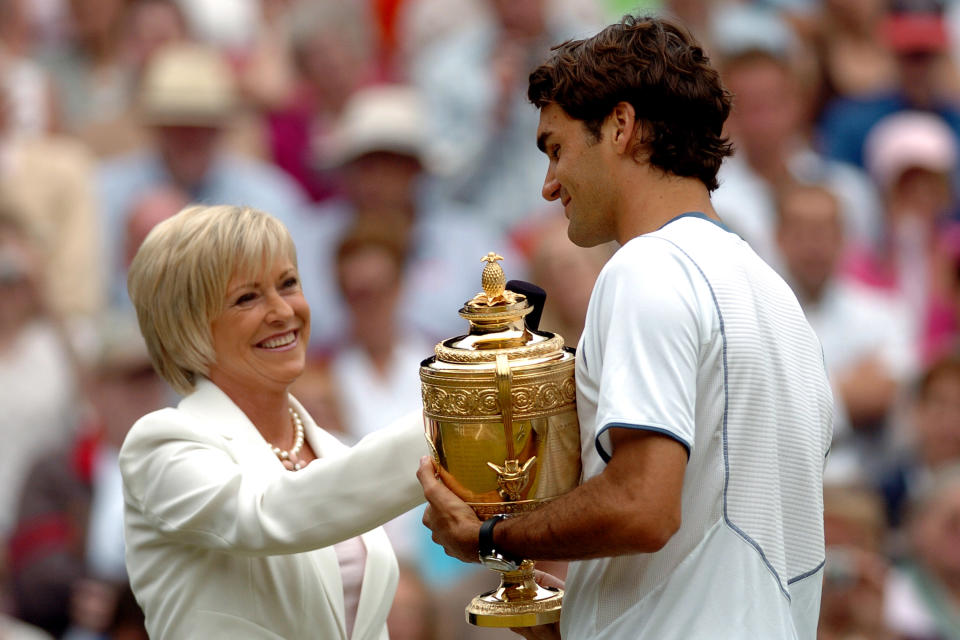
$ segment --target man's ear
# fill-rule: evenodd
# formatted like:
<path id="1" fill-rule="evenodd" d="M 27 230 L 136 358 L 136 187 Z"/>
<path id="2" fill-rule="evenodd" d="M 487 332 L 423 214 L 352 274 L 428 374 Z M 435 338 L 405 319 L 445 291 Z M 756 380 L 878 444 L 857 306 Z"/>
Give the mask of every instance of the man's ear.
<path id="1" fill-rule="evenodd" d="M 624 100 L 614 106 L 610 116 L 613 126 L 612 141 L 618 154 L 631 153 L 637 142 L 637 136 L 642 135 L 642 129 L 638 125 L 635 111 L 632 105 Z"/>

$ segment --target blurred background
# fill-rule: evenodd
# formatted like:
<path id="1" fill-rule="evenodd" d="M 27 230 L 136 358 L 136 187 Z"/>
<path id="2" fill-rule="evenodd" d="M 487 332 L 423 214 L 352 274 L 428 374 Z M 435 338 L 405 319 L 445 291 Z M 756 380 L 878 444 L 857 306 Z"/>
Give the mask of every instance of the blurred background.
<path id="1" fill-rule="evenodd" d="M 142 616 L 125 580 L 117 448 L 136 417 L 177 400 L 152 371 L 126 295 L 126 268 L 149 229 L 190 202 L 248 204 L 278 216 L 294 234 L 304 290 L 313 310 L 310 364 L 294 391 L 321 425 L 350 443 L 420 404 L 418 365 L 437 341 L 466 332 L 457 310 L 480 289 L 481 256 L 498 251 L 508 278 L 530 279 L 549 293 L 541 327 L 576 345 L 594 280 L 615 246 L 581 250 L 567 241 L 562 213 L 539 196 L 547 162 L 534 145 L 538 114 L 525 100 L 527 75 L 559 41 L 590 35 L 627 12 L 671 15 L 699 38 L 736 100 L 728 126 L 737 154 L 723 165 L 713 203 L 723 219 L 790 282 L 821 340 L 836 395 L 835 439 L 826 470 L 825 508 L 827 555 L 819 637 L 825 640 L 960 640 L 960 0 L 662 0 L 266 0 L 0 0 L 0 543 L 0 638 L 145 639 Z M 389 625 L 393 640 L 514 637 L 507 632 L 472 629 L 462 618 L 469 598 L 496 585 L 496 574 L 446 558 L 431 542 L 417 510 L 387 525 L 403 570 Z"/>

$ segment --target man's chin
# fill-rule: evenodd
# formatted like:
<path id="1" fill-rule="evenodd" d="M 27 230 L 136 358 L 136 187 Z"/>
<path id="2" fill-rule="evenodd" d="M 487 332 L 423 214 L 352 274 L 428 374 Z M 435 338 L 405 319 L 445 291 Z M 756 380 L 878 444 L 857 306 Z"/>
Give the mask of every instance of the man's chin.
<path id="1" fill-rule="evenodd" d="M 577 229 L 571 224 L 568 228 L 568 239 L 577 246 L 583 248 L 590 248 L 602 244 L 602 241 Z"/>

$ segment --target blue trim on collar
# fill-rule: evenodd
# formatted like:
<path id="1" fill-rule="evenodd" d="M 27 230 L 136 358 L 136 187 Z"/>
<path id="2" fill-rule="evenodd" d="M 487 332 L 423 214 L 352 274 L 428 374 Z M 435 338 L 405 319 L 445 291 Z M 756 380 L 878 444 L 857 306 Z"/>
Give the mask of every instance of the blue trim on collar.
<path id="1" fill-rule="evenodd" d="M 712 218 L 701 212 L 695 211 L 686 212 L 673 218 L 659 228 L 662 229 L 673 222 L 682 218 L 689 217 L 702 219 L 711 223 L 728 232 L 733 232 L 725 224 Z"/>

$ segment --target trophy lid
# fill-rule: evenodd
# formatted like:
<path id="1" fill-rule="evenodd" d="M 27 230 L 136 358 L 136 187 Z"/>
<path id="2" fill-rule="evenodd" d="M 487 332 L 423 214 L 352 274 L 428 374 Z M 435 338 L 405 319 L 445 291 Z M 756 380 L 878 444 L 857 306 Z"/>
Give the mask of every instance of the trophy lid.
<path id="1" fill-rule="evenodd" d="M 466 302 L 458 313 L 470 322 L 469 334 L 446 340 L 436 346 L 436 361 L 451 363 L 493 363 L 499 355 L 506 355 L 511 361 L 531 359 L 540 360 L 563 355 L 563 341 L 560 336 L 549 332 L 530 331 L 523 319 L 534 310 L 526 296 L 506 289 L 506 277 L 498 262 L 504 258 L 491 251 L 480 260 L 486 264 L 481 275 L 482 291 Z"/>

